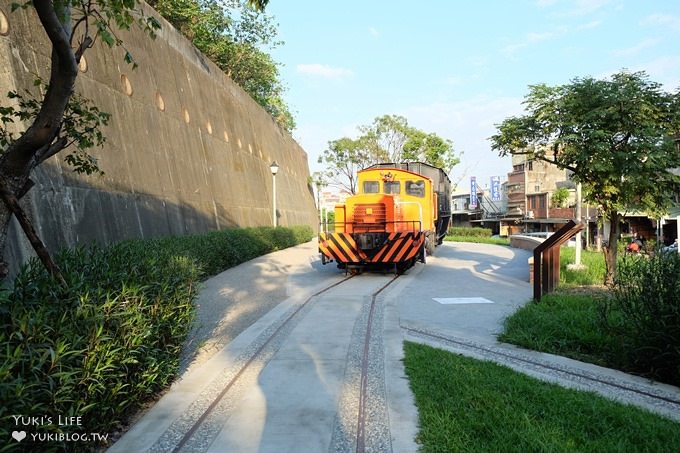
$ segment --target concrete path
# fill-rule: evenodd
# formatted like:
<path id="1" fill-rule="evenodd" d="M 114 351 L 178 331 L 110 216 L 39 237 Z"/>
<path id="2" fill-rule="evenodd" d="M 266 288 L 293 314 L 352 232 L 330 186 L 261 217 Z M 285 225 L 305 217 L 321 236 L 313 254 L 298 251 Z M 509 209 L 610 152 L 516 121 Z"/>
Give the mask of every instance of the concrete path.
<path id="1" fill-rule="evenodd" d="M 315 241 L 254 260 L 210 279 L 200 295 L 198 323 L 183 359 L 184 372 L 163 398 L 148 411 L 109 451 L 174 451 L 179 444 L 181 451 L 300 452 L 354 451 L 357 431 L 358 348 L 363 348 L 370 300 L 367 294 L 390 281 L 391 275 L 363 274 L 305 303 L 313 293 L 345 277 L 334 265 L 320 266 Z M 497 361 L 540 378 L 594 391 L 680 419 L 680 405 L 643 396 L 661 394 L 669 401 L 680 400 L 679 390 L 579 362 L 499 344 L 494 337 L 501 330 L 503 319 L 531 298 L 526 251 L 484 244 L 444 243 L 424 266 L 419 264 L 397 280 L 377 300 L 374 329 L 378 333 L 370 339 L 371 363 L 367 386 L 369 390 L 366 451 L 416 452 L 417 413 L 402 365 L 404 338 L 487 360 Z M 246 362 L 246 372 L 238 374 Z"/>
<path id="2" fill-rule="evenodd" d="M 531 351 L 498 342 L 495 336 L 501 332 L 504 319 L 533 297 L 533 292 L 529 282 L 527 259 L 532 255 L 525 250 L 483 244 L 447 243 L 429 260 L 425 269 L 400 292 L 398 304 L 403 338 L 484 360 L 491 360 L 537 378 L 572 388 L 594 392 L 606 397 L 638 406 L 680 421 L 680 389 L 643 378 L 550 354 Z"/>

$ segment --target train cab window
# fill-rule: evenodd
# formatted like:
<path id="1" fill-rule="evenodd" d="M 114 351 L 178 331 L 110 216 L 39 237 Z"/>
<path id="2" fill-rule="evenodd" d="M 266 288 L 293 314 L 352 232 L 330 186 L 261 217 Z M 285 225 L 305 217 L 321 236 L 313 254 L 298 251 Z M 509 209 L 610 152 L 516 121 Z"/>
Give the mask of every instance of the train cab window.
<path id="1" fill-rule="evenodd" d="M 406 181 L 405 186 L 406 194 L 412 196 L 421 197 L 421 198 L 425 196 L 425 184 L 424 180 L 420 180 L 416 181 Z"/>
<path id="2" fill-rule="evenodd" d="M 384 184 L 384 193 L 387 194 L 399 194 L 400 192 L 400 182 L 398 181 L 385 181 Z"/>
<path id="3" fill-rule="evenodd" d="M 363 184 L 363 193 L 379 193 L 379 182 L 377 181 L 364 181 Z"/>

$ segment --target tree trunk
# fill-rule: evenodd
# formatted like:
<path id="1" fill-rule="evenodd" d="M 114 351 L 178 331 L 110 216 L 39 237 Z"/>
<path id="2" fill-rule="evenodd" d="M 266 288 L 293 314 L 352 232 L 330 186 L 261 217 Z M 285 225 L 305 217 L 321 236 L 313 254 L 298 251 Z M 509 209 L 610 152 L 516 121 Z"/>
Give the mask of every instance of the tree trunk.
<path id="1" fill-rule="evenodd" d="M 78 71 L 76 58 L 69 39 L 71 26 L 69 2 L 35 2 L 33 5 L 43 28 L 52 44 L 49 84 L 39 111 L 29 128 L 0 155 L 0 197 L 6 210 L 0 210 L 0 261 L 3 261 L 9 220 L 14 214 L 39 257 L 49 272 L 63 285 L 64 279 L 19 203 L 29 188 L 28 182 L 33 169 L 45 160 L 65 147 L 65 138 L 58 139 L 65 111 L 73 91 Z M 0 264 L 0 274 L 5 266 Z"/>
<path id="2" fill-rule="evenodd" d="M 8 215 L 4 215 L 4 209 L 2 219 L 4 222 L 1 226 L 4 237 L 0 240 L 0 245 L 4 246 L 0 249 L 4 254 L 4 247 L 6 240 L 9 222 L 12 213 L 16 217 L 22 229 L 37 255 L 47 270 L 61 285 L 65 286 L 66 283 L 60 270 L 52 258 L 49 252 L 39 237 L 32 223 L 21 206 L 18 199 L 5 184 L 0 183 L 0 196 L 4 206 L 9 213 Z M 8 267 L 3 261 L 1 268 Z"/>
<path id="3" fill-rule="evenodd" d="M 618 241 L 620 234 L 620 228 L 619 215 L 617 209 L 613 209 L 607 214 L 610 221 L 610 231 L 607 245 L 604 247 L 605 267 L 606 271 L 604 284 L 609 287 L 613 286 L 616 274 L 618 247 Z"/>
<path id="4" fill-rule="evenodd" d="M 9 268 L 8 264 L 4 259 L 4 252 L 6 248 L 8 231 L 9 224 L 11 217 L 11 213 L 4 203 L 0 203 L 0 282 L 7 277 L 9 272 Z"/>

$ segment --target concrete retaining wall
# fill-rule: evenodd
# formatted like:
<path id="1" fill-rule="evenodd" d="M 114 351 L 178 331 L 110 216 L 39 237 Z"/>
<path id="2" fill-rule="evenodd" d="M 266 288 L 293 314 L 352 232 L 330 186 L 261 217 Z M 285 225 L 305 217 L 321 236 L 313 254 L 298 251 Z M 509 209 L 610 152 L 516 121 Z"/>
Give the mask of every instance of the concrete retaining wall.
<path id="1" fill-rule="evenodd" d="M 542 243 L 546 239 L 534 237 L 521 235 L 511 235 L 510 238 L 511 247 L 516 248 L 525 249 L 523 250 L 533 251 L 538 245 Z"/>
<path id="2" fill-rule="evenodd" d="M 520 235 L 512 235 L 510 237 L 511 247 L 516 248 L 532 251 L 540 244 L 546 239 L 528 236 Z M 529 278 L 529 282 L 533 284 L 533 267 L 534 263 L 533 256 L 528 258 Z"/>
<path id="3" fill-rule="evenodd" d="M 112 114 L 111 122 L 104 130 L 107 140 L 103 149 L 93 150 L 105 175 L 88 177 L 74 174 L 63 161 L 63 153 L 47 162 L 33 176 L 37 184 L 25 199 L 41 235 L 51 249 L 94 241 L 107 243 L 127 238 L 198 233 L 233 226 L 272 225 L 272 176 L 268 167 L 274 159 L 281 166 L 276 179 L 279 225 L 306 224 L 316 228 L 316 214 L 313 195 L 307 181 L 309 173 L 306 153 L 265 111 L 166 22 L 162 20 L 163 29 L 154 41 L 138 30 L 119 34 L 139 65 L 135 70 L 123 61 L 124 49 L 98 45 L 86 52 L 75 90 L 94 100 L 99 109 Z M 10 0 L 0 0 L 0 12 L 7 20 L 0 19 L 0 105 L 8 105 L 4 95 L 7 91 L 31 86 L 36 73 L 48 80 L 50 47 L 32 8 L 11 13 Z M 31 252 L 16 225 L 11 226 L 7 258 L 12 266 L 26 259 Z"/>

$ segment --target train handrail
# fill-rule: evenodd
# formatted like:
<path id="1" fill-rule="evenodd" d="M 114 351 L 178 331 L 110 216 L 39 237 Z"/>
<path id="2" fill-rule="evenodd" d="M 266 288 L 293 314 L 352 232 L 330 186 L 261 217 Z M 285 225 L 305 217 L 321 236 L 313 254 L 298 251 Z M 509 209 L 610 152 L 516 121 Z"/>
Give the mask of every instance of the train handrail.
<path id="1" fill-rule="evenodd" d="M 361 222 L 320 222 L 319 231 L 325 233 L 332 232 L 336 232 L 341 228 L 342 231 L 347 231 L 347 226 L 351 226 L 351 230 L 355 233 L 382 232 L 387 232 L 387 225 L 408 224 L 412 225 L 409 231 L 422 231 L 422 222 L 419 220 L 399 220 L 397 221 L 383 221 L 371 223 Z M 361 229 L 363 228 L 380 228 L 384 231 L 356 231 Z"/>
<path id="2" fill-rule="evenodd" d="M 418 206 L 419 212 L 419 220 L 421 227 L 423 223 L 423 215 L 422 204 L 418 202 L 412 201 L 403 201 L 395 200 L 395 205 L 401 205 L 414 204 Z"/>

